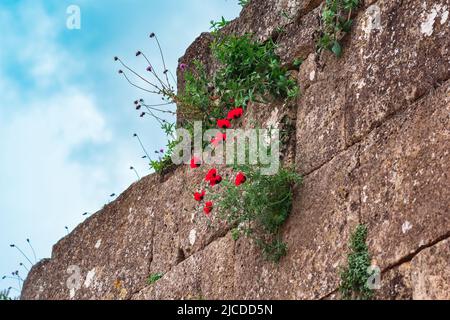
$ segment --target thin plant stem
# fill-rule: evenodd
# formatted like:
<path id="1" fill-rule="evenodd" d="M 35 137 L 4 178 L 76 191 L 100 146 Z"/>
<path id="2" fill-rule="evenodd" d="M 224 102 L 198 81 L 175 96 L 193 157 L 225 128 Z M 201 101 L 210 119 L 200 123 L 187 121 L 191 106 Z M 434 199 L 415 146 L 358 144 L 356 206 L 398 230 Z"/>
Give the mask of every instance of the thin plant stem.
<path id="1" fill-rule="evenodd" d="M 146 92 L 154 94 L 159 94 L 159 92 L 149 90 L 142 87 L 138 85 L 137 85 L 130 80 L 125 73 L 125 72 L 121 71 L 123 72 L 121 73 L 131 85 Z"/>
<path id="2" fill-rule="evenodd" d="M 118 57 L 118 61 L 128 70 L 145 82 L 147 83 L 156 89 L 156 90 L 161 91 L 161 89 L 157 86 L 146 79 L 129 67 L 119 58 Z"/>
<path id="3" fill-rule="evenodd" d="M 166 86 L 162 80 L 160 78 L 156 72 L 153 66 L 150 61 L 145 54 L 141 52 L 141 54 L 147 62 L 149 65 L 151 69 L 151 72 L 163 87 L 164 89 L 169 90 L 170 90 L 170 84 L 168 88 Z"/>
<path id="4" fill-rule="evenodd" d="M 27 243 L 28 243 L 32 251 L 34 258 L 36 264 L 37 261 L 36 254 L 34 249 L 32 245 L 31 246 L 31 242 L 30 239 L 27 239 Z"/>
<path id="5" fill-rule="evenodd" d="M 157 43 L 160 53 L 163 64 L 165 77 L 168 85 L 170 88 L 170 83 L 167 74 L 167 70 L 164 57 L 163 52 L 161 47 L 157 36 L 155 34 L 155 37 L 154 37 Z"/>
<path id="6" fill-rule="evenodd" d="M 31 265 L 32 267 L 33 263 L 31 261 L 21 249 L 17 246 L 13 244 L 14 245 L 9 245 L 19 251 L 22 255 Z"/>
<path id="7" fill-rule="evenodd" d="M 145 148 L 141 140 L 137 134 L 133 135 L 137 138 L 141 146 L 141 147 L 149 160 L 151 159 L 151 158 Z"/>

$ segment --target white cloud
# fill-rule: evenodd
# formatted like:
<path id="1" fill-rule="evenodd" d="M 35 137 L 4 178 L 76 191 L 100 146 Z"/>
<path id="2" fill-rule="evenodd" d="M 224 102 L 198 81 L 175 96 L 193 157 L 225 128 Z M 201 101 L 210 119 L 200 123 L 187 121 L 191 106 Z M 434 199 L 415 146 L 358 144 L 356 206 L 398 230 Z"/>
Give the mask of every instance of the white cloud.
<path id="1" fill-rule="evenodd" d="M 17 268 L 19 261 L 26 263 L 8 244 L 14 242 L 25 247 L 24 239 L 28 237 L 32 239 L 39 257 L 49 256 L 53 244 L 65 233 L 64 226 L 75 227 L 82 219 L 82 213 L 86 211 L 93 212 L 101 208 L 108 200 L 108 195 L 113 192 L 118 194 L 133 181 L 133 175 L 127 170 L 130 165 L 127 158 L 121 155 L 122 151 L 132 154 L 123 141 L 114 141 L 114 132 L 107 125 L 107 114 L 103 113 L 95 96 L 79 85 L 72 83 L 71 75 L 80 70 L 80 64 L 58 43 L 54 17 L 50 17 L 37 1 L 24 1 L 19 10 L 12 12 L 0 9 L 0 27 L 10 31 L 2 39 L 2 49 L 0 53 L 0 137 L 0 248 L 1 252 L 0 273 L 6 274 Z M 25 78 L 33 82 L 33 86 L 29 87 L 9 69 L 12 62 L 21 67 Z M 104 154 L 95 154 L 96 148 L 109 151 Z M 95 151 L 93 156 L 83 152 L 84 148 Z M 55 89 L 48 90 L 49 85 Z M 114 142 L 116 149 L 111 148 Z"/>
<path id="2" fill-rule="evenodd" d="M 147 144 L 152 144 L 151 148 L 160 148 L 163 142 L 150 124 L 150 129 L 143 121 L 133 123 L 128 136 L 119 136 L 119 130 L 125 131 L 117 125 L 124 113 L 118 112 L 116 108 L 123 107 L 116 99 L 128 100 L 121 95 L 136 94 L 124 84 L 120 96 L 114 89 L 103 93 L 109 97 L 100 97 L 94 94 L 81 82 L 73 82 L 74 76 L 86 74 L 83 59 L 79 59 L 59 42 L 65 23 L 65 11 L 61 11 L 61 16 L 50 15 L 42 5 L 43 1 L 23 0 L 13 11 L 0 7 L 0 30 L 9 30 L 1 34 L 0 69 L 0 254 L 0 272 L 5 274 L 14 270 L 21 259 L 14 250 L 9 250 L 8 243 L 14 242 L 26 248 L 24 238 L 31 237 L 39 257 L 49 256 L 53 244 L 65 233 L 64 226 L 75 227 L 82 219 L 82 212 L 94 212 L 109 200 L 108 195 L 112 193 L 120 194 L 136 177 L 129 167 L 133 165 L 142 177 L 149 172 L 148 167 L 139 157 L 144 154 L 131 134 L 136 130 Z M 125 31 L 113 40 L 85 56 L 96 60 L 97 65 L 103 65 L 107 76 L 110 67 L 112 75 L 114 68 L 112 59 L 105 61 L 105 56 L 128 54 L 133 57 L 133 48 L 147 48 L 151 45 L 147 36 L 149 31 L 160 32 L 168 63 L 175 70 L 178 58 L 197 34 L 208 27 L 209 19 L 219 18 L 214 12 L 222 12 L 226 5 L 217 0 L 205 6 L 204 1 L 196 0 L 187 4 L 172 0 L 172 6 L 181 7 L 175 14 L 171 14 L 167 26 L 149 21 L 140 9 L 142 15 L 133 26 L 124 26 Z M 79 0 L 82 10 L 88 6 L 104 6 L 99 2 Z M 158 61 L 160 52 L 153 50 L 152 58 Z M 125 6 L 122 2 L 115 1 L 115 7 Z M 133 30 L 133 37 L 129 36 L 128 28 Z M 135 15 L 137 11 L 131 10 L 127 13 Z M 105 112 L 116 113 L 114 118 Z M 190 28 L 185 28 L 187 20 Z"/>

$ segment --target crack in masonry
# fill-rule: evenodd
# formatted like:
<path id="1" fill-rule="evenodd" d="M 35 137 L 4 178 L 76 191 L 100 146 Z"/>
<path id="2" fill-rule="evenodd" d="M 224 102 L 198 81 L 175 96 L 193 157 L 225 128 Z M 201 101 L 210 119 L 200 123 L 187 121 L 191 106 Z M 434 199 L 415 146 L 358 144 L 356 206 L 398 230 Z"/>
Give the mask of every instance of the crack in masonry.
<path id="1" fill-rule="evenodd" d="M 404 107 L 402 107 L 389 114 L 383 119 L 374 123 L 373 127 L 369 129 L 367 133 L 351 142 L 346 149 L 342 150 L 344 151 L 356 144 L 362 142 L 375 131 L 380 128 L 386 123 L 390 121 L 400 115 L 416 108 L 419 103 L 424 99 L 435 93 L 437 89 L 442 86 L 437 82 L 432 85 L 430 89 L 410 102 Z M 444 83 L 450 79 L 449 77 L 442 82 Z"/>
<path id="2" fill-rule="evenodd" d="M 166 274 L 170 273 L 174 269 L 183 263 L 191 257 L 197 254 L 203 254 L 204 251 L 212 244 L 217 241 L 221 240 L 227 236 L 231 230 L 231 228 L 226 230 L 227 231 L 220 234 L 220 236 L 216 237 L 201 249 L 193 254 L 189 256 L 183 261 L 170 267 L 165 273 Z M 147 285 L 139 289 L 136 289 L 134 292 L 130 293 L 130 297 L 126 300 L 128 300 L 132 299 L 132 297 L 138 294 L 142 291 L 151 286 L 152 285 Z M 152 258 L 153 256 L 153 247 L 152 249 Z"/>
<path id="3" fill-rule="evenodd" d="M 332 296 L 332 295 L 337 293 L 339 291 L 338 287 L 337 289 L 335 289 L 331 292 L 327 294 L 326 295 L 319 298 L 317 299 L 320 300 L 325 300 Z"/>
<path id="4" fill-rule="evenodd" d="M 447 78 L 439 83 L 435 83 L 433 87 L 425 93 L 418 97 L 405 107 L 397 110 L 385 118 L 373 128 L 360 138 L 354 141 L 339 151 L 333 156 L 331 158 L 320 164 L 303 174 L 304 178 L 318 171 L 338 157 L 356 145 L 359 145 L 363 142 L 372 134 L 377 130 L 385 125 L 389 122 L 394 118 L 403 114 L 413 109 L 414 108 L 425 99 L 436 92 L 436 90 L 443 86 L 450 78 Z"/>
<path id="5" fill-rule="evenodd" d="M 381 276 L 382 275 L 402 265 L 411 261 L 419 254 L 423 251 L 432 247 L 446 240 L 450 239 L 450 231 L 437 238 L 433 241 L 425 245 L 421 246 L 418 248 L 412 253 L 403 257 L 396 262 L 383 269 L 381 272 Z M 336 288 L 336 289 L 322 297 L 318 299 L 320 300 L 324 300 L 328 298 L 339 291 L 339 288 Z"/>
<path id="6" fill-rule="evenodd" d="M 154 243 L 155 235 L 156 223 L 153 223 L 152 232 L 151 251 L 151 256 L 148 264 L 147 273 L 149 275 L 151 270 L 151 266 L 153 261 L 154 251 Z M 146 288 L 147 288 L 147 284 L 146 286 L 140 286 L 135 290 L 129 293 L 129 295 L 126 300 L 131 300 L 133 296 L 134 296 L 139 293 Z"/>
<path id="7" fill-rule="evenodd" d="M 420 246 L 413 252 L 401 258 L 396 262 L 393 263 L 382 270 L 382 274 L 392 270 L 393 269 L 403 264 L 411 261 L 419 254 L 423 251 L 432 247 L 446 240 L 450 239 L 450 231 L 432 241 L 427 244 Z"/>

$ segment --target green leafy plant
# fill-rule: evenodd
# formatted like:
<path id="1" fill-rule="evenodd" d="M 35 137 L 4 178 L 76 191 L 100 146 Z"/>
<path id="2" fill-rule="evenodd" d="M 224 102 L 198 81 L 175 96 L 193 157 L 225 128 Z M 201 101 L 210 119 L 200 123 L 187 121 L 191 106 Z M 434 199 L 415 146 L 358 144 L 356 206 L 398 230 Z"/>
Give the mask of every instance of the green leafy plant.
<path id="1" fill-rule="evenodd" d="M 371 299 L 373 296 L 373 290 L 369 288 L 368 281 L 371 275 L 368 271 L 371 263 L 371 260 L 367 244 L 366 245 L 367 235 L 367 227 L 364 225 L 359 225 L 351 237 L 349 246 L 350 250 L 347 261 L 347 266 L 342 270 L 341 275 L 340 293 L 344 299 Z"/>
<path id="2" fill-rule="evenodd" d="M 247 6 L 250 2 L 250 0 L 239 0 L 238 3 L 239 5 L 243 7 Z"/>
<path id="3" fill-rule="evenodd" d="M 154 273 L 156 274 L 152 274 L 148 277 L 147 282 L 147 284 L 150 285 L 154 284 L 164 276 L 164 274 L 160 273 Z"/>
<path id="4" fill-rule="evenodd" d="M 247 166 L 238 166 L 234 169 L 243 173 L 246 177 L 246 183 L 238 186 L 228 181 L 223 181 L 224 191 L 219 195 L 215 195 L 220 213 L 219 216 L 230 224 L 239 226 L 232 231 L 233 239 L 237 240 L 242 234 L 254 240 L 257 245 L 261 248 L 266 259 L 272 261 L 277 262 L 287 253 L 287 246 L 279 237 L 279 233 L 280 229 L 287 219 L 291 211 L 293 193 L 292 189 L 294 185 L 301 183 L 302 179 L 300 175 L 289 169 L 280 169 L 278 173 L 271 176 L 262 174 L 258 167 Z"/>
<path id="5" fill-rule="evenodd" d="M 206 129 L 214 128 L 216 119 L 222 117 L 227 105 L 222 104 L 221 106 L 213 101 L 212 83 L 208 78 L 205 68 L 197 59 L 192 62 L 192 66 L 184 75 L 184 81 L 185 81 L 183 93 L 179 95 L 178 100 L 179 112 L 183 119 L 187 119 L 184 124 L 187 129 L 192 129 L 192 123 L 190 123 L 193 119 L 202 121 L 205 128 Z"/>
<path id="6" fill-rule="evenodd" d="M 6 290 L 4 290 L 0 291 L 0 301 L 13 300 L 9 297 L 10 291 L 10 289 Z"/>
<path id="7" fill-rule="evenodd" d="M 244 105 L 248 102 L 266 98 L 269 96 L 276 98 L 294 98 L 298 93 L 298 87 L 295 80 L 290 77 L 288 70 L 282 67 L 279 57 L 275 53 L 276 44 L 271 40 L 261 43 L 252 39 L 249 34 L 241 36 L 218 36 L 211 47 L 214 55 L 223 67 L 217 73 L 215 79 L 215 88 L 219 96 L 225 98 L 225 100 L 234 99 L 238 105 Z"/>
<path id="8" fill-rule="evenodd" d="M 318 51 L 327 50 L 331 51 L 339 58 L 342 54 L 342 46 L 340 41 L 346 33 L 350 32 L 353 21 L 351 18 L 353 11 L 359 6 L 360 0 L 327 0 L 322 12 L 321 17 L 322 26 L 321 35 L 318 40 L 317 45 Z"/>
<path id="9" fill-rule="evenodd" d="M 211 29 L 213 34 L 217 34 L 220 30 L 221 29 L 230 23 L 230 21 L 226 20 L 222 15 L 221 20 L 217 21 L 211 20 L 210 23 L 211 27 L 209 28 Z"/>
<path id="10" fill-rule="evenodd" d="M 184 90 L 177 98 L 180 114 L 184 120 L 183 126 L 188 129 L 192 129 L 192 120 L 202 120 L 204 130 L 215 128 L 217 119 L 224 118 L 229 110 L 237 106 L 245 107 L 249 101 L 264 102 L 269 98 L 281 99 L 294 98 L 298 95 L 298 87 L 295 79 L 291 78 L 287 69 L 281 66 L 280 59 L 275 53 L 275 44 L 271 41 L 261 43 L 252 39 L 250 35 L 238 36 L 226 36 L 217 34 L 212 45 L 213 55 L 221 67 L 212 78 L 208 77 L 204 66 L 198 61 L 193 61 L 190 68 L 184 74 Z"/>

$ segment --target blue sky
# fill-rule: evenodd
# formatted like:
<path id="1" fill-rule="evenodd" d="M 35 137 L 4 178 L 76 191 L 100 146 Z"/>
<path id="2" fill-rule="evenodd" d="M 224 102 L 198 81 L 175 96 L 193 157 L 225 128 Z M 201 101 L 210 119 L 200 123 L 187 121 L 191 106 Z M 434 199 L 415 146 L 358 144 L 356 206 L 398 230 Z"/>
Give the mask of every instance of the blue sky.
<path id="1" fill-rule="evenodd" d="M 146 67 L 135 56 L 136 50 L 142 50 L 154 61 L 159 62 L 157 49 L 148 37 L 150 32 L 157 33 L 164 50 L 168 68 L 175 72 L 178 59 L 189 45 L 200 33 L 209 29 L 209 21 L 223 16 L 228 19 L 236 17 L 241 9 L 236 0 L 39 0 L 1 0 L 0 5 L 0 277 L 18 269 L 25 278 L 25 270 L 18 265 L 27 261 L 8 245 L 14 242 L 33 258 L 25 239 L 30 238 L 39 258 L 49 257 L 52 245 L 66 234 L 65 225 L 72 229 L 83 220 L 82 212 L 95 212 L 108 202 L 110 193 L 120 194 L 137 178 L 128 168 L 133 165 L 142 176 L 150 173 L 146 162 L 140 158 L 143 154 L 132 134 L 138 133 L 149 151 L 158 150 L 165 146 L 165 137 L 153 120 L 140 118 L 132 105 L 135 99 L 144 98 L 149 102 L 158 100 L 131 87 L 117 73 L 118 65 L 112 60 L 115 55 L 119 56 L 138 69 Z M 81 30 L 66 29 L 66 9 L 73 3 L 81 8 Z M 0 288 L 18 287 L 17 281 L 2 280 Z"/>

